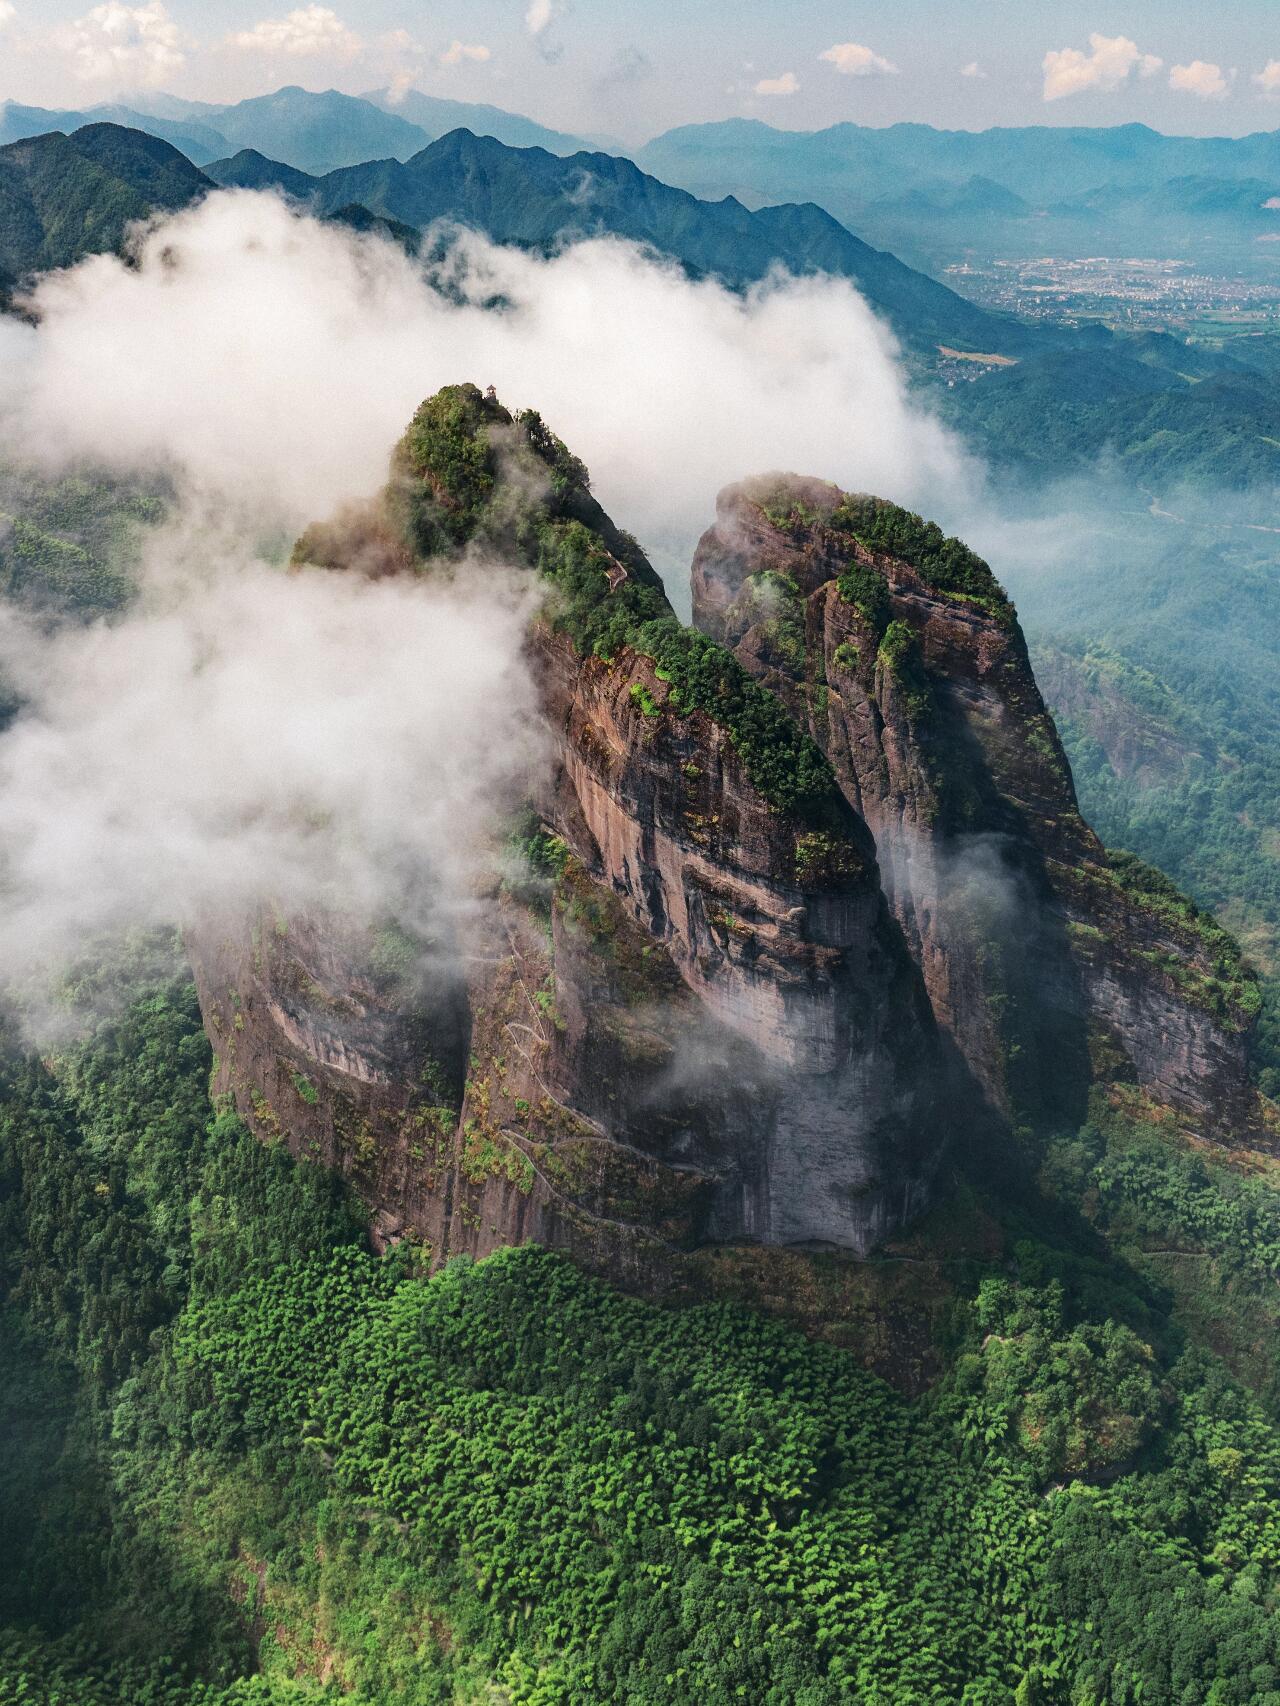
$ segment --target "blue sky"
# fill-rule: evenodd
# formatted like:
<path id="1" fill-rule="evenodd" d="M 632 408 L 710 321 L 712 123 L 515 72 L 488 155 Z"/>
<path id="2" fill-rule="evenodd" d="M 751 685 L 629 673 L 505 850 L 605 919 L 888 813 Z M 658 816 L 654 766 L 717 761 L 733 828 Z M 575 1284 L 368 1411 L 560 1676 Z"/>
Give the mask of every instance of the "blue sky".
<path id="1" fill-rule="evenodd" d="M 1280 126 L 1280 4 L 1275 0 L 1240 0 L 1229 9 L 1170 0 L 1044 6 L 1003 0 L 865 0 L 857 5 L 814 0 L 451 0 L 431 5 L 390 0 L 0 0 L 0 96 L 43 105 L 87 105 L 146 86 L 197 99 L 228 101 L 290 83 L 360 92 L 400 80 L 436 94 L 489 101 L 571 131 L 619 134 L 629 141 L 683 123 L 745 114 L 788 128 L 813 128 L 845 119 L 877 125 L 907 119 L 972 129 L 996 123 L 1114 124 L 1137 119 L 1168 131 L 1225 134 Z"/>

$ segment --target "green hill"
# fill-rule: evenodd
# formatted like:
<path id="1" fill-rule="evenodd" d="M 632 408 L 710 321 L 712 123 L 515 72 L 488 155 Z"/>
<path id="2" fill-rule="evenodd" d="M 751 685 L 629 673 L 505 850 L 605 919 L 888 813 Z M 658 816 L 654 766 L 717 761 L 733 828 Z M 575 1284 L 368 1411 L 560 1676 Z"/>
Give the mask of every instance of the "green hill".
<path id="1" fill-rule="evenodd" d="M 129 224 L 156 210 L 180 209 L 212 187 L 210 180 L 168 143 L 109 123 L 84 127 L 69 137 L 58 132 L 0 148 L 0 295 L 6 295 L 29 273 L 70 265 L 88 254 L 117 249 Z"/>

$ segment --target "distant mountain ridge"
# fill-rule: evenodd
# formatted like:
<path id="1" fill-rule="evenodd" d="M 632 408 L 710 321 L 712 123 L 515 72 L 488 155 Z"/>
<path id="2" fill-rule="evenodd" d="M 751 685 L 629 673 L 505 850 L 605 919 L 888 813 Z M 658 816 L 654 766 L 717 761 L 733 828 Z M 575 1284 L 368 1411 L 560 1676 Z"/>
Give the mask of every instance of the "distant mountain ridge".
<path id="1" fill-rule="evenodd" d="M 943 285 L 868 245 L 813 204 L 747 209 L 731 197 L 711 205 L 651 177 L 629 160 L 596 152 L 557 157 L 541 149 L 512 150 L 493 139 L 458 129 L 405 162 L 382 158 L 305 181 L 297 171 L 248 152 L 208 165 L 209 176 L 226 187 L 280 188 L 326 214 L 352 204 L 420 229 L 444 217 L 481 230 L 498 242 L 546 248 L 570 235 L 610 234 L 638 241 L 675 256 L 695 275 L 714 274 L 736 288 L 759 279 L 780 262 L 797 274 L 821 272 L 851 279 L 908 345 L 933 350 L 940 341 L 975 349 L 1027 351 L 1055 340 L 976 307 Z"/>
<path id="2" fill-rule="evenodd" d="M 406 160 L 445 133 L 463 126 L 516 147 L 542 146 L 554 153 L 573 153 L 583 146 L 580 140 L 494 106 L 454 101 L 411 90 L 395 102 L 385 90 L 365 97 L 290 86 L 228 106 L 186 102 L 161 94 L 140 94 L 127 103 L 83 109 L 47 109 L 10 102 L 0 104 L 0 145 L 59 130 L 69 133 L 93 122 L 113 123 L 164 139 L 199 167 L 248 147 L 300 170 L 319 174 L 374 158 L 389 157 Z"/>
<path id="3" fill-rule="evenodd" d="M 875 129 L 846 122 L 815 132 L 779 131 L 758 120 L 734 120 L 674 128 L 644 145 L 633 156 L 644 169 L 703 198 L 736 195 L 750 205 L 800 197 L 813 200 L 879 246 L 889 247 L 915 265 L 933 268 L 975 251 L 992 255 L 1148 252 L 1198 256 L 1201 244 L 1231 245 L 1233 265 L 1252 255 L 1257 237 L 1280 232 L 1280 211 L 1266 206 L 1280 191 L 1280 132 L 1261 132 L 1241 138 L 1172 137 L 1137 124 L 1103 128 L 1029 127 L 976 132 L 939 130 L 917 123 Z"/>

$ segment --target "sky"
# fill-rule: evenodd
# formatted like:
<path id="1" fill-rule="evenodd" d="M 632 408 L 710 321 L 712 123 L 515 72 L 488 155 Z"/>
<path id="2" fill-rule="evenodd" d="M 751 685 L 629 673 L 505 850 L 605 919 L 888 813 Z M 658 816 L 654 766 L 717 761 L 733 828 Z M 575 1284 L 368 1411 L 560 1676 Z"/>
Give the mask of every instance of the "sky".
<path id="1" fill-rule="evenodd" d="M 855 5 L 843 0 L 636 0 L 338 0 L 292 5 L 287 0 L 0 0 L 0 97 L 37 105 L 83 107 L 141 90 L 226 103 L 289 83 L 359 93 L 388 86 L 495 104 L 576 134 L 620 137 L 630 144 L 679 124 L 745 115 L 788 129 L 813 129 L 845 119 L 876 126 L 908 119 L 970 130 L 996 124 L 1108 125 L 1136 121 L 1181 134 L 1238 134 L 1280 126 L 1280 4 L 1275 0 L 1237 0 L 1229 9 L 1176 0 L 1041 5 L 1013 0 L 867 0 Z"/>

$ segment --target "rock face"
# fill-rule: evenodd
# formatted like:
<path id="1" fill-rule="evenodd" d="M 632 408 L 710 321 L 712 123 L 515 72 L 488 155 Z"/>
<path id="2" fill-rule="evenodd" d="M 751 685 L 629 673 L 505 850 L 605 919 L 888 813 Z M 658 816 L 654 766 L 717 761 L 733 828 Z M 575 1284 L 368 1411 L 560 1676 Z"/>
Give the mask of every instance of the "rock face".
<path id="1" fill-rule="evenodd" d="M 1016 616 L 984 563 L 915 517 L 816 481 L 773 476 L 722 491 L 715 524 L 700 541 L 693 569 L 694 618 L 801 717 L 831 762 L 842 792 L 871 827 L 891 906 L 925 981 L 935 1014 L 992 1100 L 1018 1118 L 1077 1118 L 1098 1056 L 1207 1130 L 1241 1130 L 1253 1117 L 1246 1048 L 1257 996 L 1232 942 L 1161 877 L 1130 858 L 1109 856 L 1080 816 L 1064 752 L 1034 680 Z"/>
<path id="2" fill-rule="evenodd" d="M 464 941 L 414 946 L 334 919 L 261 920 L 256 930 L 196 932 L 190 948 L 217 1062 L 215 1084 L 260 1135 L 344 1172 L 368 1208 L 375 1241 L 417 1240 L 438 1260 L 529 1239 L 562 1249 L 618 1282 L 660 1292 L 744 1268 L 743 1250 L 868 1252 L 927 1208 L 952 1131 L 1077 1116 L 1093 1075 L 1119 1076 L 1210 1131 L 1247 1116 L 1248 984 L 1229 943 L 1154 872 L 1107 854 L 1080 818 L 1062 748 L 1036 688 L 1014 614 L 983 563 L 898 510 L 790 478 L 729 489 L 693 566 L 698 633 L 677 622 L 649 562 L 590 497 L 584 469 L 534 415 L 515 418 L 473 387 L 453 387 L 424 404 L 394 456 L 391 484 L 376 502 L 304 535 L 297 560 L 362 574 L 478 572 L 482 558 L 525 564 L 547 587 L 527 648 L 556 756 L 505 851 L 497 828 L 481 921 Z"/>
<path id="3" fill-rule="evenodd" d="M 416 998 L 371 976 L 369 942 L 331 922 L 304 921 L 235 942 L 200 937 L 193 946 L 204 1010 L 218 1055 L 217 1083 L 258 1131 L 346 1171 L 371 1210 L 376 1236 L 427 1241 L 437 1259 L 529 1238 L 564 1248 L 617 1278 L 660 1286 L 679 1276 L 678 1253 L 726 1241 L 867 1251 L 925 1208 L 953 1120 L 957 1075 L 882 890 L 872 837 L 810 743 L 728 654 L 680 628 L 646 560 L 592 502 L 578 467 L 534 419 L 523 439 L 507 413 L 470 391 L 459 394 L 457 415 L 405 440 L 389 494 L 372 510 L 307 534 L 300 553 L 310 561 L 385 574 L 477 542 L 532 557 L 562 593 L 530 633 L 529 656 L 558 753 L 553 775 L 543 778 L 524 846 L 534 865 L 494 883 L 484 940 L 459 944 L 466 984 Z M 492 478 L 466 513 L 445 440 L 451 432 L 493 454 Z M 683 691 L 655 655 L 693 643 Z M 613 635 L 605 657 L 571 628 L 588 619 Z"/>

